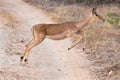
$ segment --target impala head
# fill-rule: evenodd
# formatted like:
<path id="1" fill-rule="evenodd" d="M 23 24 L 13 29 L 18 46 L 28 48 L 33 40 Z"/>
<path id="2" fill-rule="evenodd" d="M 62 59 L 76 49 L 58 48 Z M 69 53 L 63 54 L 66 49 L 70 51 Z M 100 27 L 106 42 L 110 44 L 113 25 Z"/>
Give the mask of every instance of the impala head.
<path id="1" fill-rule="evenodd" d="M 97 7 L 96 7 L 92 9 L 92 16 L 94 21 L 100 22 L 104 22 L 106 20 L 96 12 Z"/>

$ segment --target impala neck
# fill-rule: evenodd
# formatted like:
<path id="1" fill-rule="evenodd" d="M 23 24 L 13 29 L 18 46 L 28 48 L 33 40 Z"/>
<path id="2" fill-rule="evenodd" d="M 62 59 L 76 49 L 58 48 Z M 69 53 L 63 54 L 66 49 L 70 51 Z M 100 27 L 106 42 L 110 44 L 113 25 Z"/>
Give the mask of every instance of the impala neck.
<path id="1" fill-rule="evenodd" d="M 75 23 L 76 26 L 80 29 L 84 28 L 85 26 L 89 24 L 92 20 L 92 16 L 89 16 L 87 17 L 82 20 Z"/>

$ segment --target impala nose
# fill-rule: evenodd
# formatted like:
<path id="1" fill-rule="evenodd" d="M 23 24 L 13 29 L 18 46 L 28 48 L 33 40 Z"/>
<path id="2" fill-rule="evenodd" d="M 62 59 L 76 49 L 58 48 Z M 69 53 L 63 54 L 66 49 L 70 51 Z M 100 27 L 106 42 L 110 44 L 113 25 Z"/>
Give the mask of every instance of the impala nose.
<path id="1" fill-rule="evenodd" d="M 104 22 L 105 22 L 105 19 L 101 20 Z"/>

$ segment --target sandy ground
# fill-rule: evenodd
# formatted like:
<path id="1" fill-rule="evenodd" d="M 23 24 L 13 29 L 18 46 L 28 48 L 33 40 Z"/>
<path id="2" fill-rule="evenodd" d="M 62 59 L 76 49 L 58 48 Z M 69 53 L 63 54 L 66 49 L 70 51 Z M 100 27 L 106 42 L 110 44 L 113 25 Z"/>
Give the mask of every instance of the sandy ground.
<path id="1" fill-rule="evenodd" d="M 0 9 L 8 12 L 11 14 L 13 14 L 18 22 L 14 27 L 11 27 L 4 25 L 1 21 L 0 26 L 0 72 L 0 80 L 96 80 L 95 76 L 90 74 L 88 69 L 90 62 L 86 59 L 86 55 L 84 53 L 81 49 L 75 49 L 75 48 L 70 51 L 67 51 L 67 49 L 71 44 L 70 40 L 68 39 L 57 41 L 47 39 L 44 41 L 38 46 L 31 50 L 29 57 L 29 64 L 25 66 L 19 64 L 19 58 L 23 51 L 25 47 L 24 45 L 32 38 L 31 31 L 31 29 L 32 25 L 40 23 L 53 23 L 55 22 L 49 19 L 48 19 L 44 12 L 40 9 L 38 9 L 26 3 L 21 0 L 2 0 L 4 1 L 0 1 Z"/>

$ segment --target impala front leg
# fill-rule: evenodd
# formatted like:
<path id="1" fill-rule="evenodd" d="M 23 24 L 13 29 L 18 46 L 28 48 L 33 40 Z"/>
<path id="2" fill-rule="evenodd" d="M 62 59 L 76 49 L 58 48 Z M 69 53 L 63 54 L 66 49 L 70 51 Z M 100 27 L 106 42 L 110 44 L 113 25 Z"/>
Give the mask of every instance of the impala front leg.
<path id="1" fill-rule="evenodd" d="M 80 42 L 82 41 L 83 37 L 78 34 L 75 34 L 71 37 L 73 38 L 77 38 L 77 39 L 73 44 L 73 46 L 72 44 L 70 48 L 67 49 L 70 50 L 74 47 Z"/>

